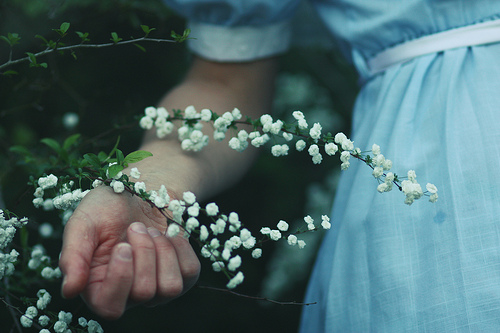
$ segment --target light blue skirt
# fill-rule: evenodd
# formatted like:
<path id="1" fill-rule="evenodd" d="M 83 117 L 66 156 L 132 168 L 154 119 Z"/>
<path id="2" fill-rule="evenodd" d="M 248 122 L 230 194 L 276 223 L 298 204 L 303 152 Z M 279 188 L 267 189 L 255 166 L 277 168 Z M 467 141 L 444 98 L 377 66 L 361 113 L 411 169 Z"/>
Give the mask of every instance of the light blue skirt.
<path id="1" fill-rule="evenodd" d="M 432 204 L 424 197 L 410 206 L 404 205 L 404 195 L 396 189 L 382 194 L 376 191 L 377 182 L 371 174 L 371 169 L 360 162 L 352 161 L 351 168 L 343 172 L 332 213 L 332 228 L 325 237 L 308 289 L 306 301 L 319 303 L 304 308 L 301 332 L 480 332 L 500 332 L 500 44 L 456 49 L 420 57 L 402 65 L 397 65 L 371 79 L 364 86 L 355 105 L 352 138 L 356 147 L 369 151 L 374 142 L 381 146 L 382 154 L 393 161 L 393 171 L 402 177 L 412 168 L 423 188 L 428 181 L 438 187 L 439 200 Z"/>

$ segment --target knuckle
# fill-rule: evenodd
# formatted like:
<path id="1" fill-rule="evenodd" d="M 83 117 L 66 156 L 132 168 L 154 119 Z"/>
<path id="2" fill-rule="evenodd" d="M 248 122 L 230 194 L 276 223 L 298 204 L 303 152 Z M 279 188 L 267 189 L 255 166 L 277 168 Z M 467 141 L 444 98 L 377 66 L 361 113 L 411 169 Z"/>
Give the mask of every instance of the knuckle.
<path id="1" fill-rule="evenodd" d="M 184 287 L 183 282 L 183 280 L 179 277 L 168 281 L 168 283 L 161 289 L 160 294 L 161 292 L 161 297 L 166 298 L 175 298 L 180 296 L 183 292 Z"/>

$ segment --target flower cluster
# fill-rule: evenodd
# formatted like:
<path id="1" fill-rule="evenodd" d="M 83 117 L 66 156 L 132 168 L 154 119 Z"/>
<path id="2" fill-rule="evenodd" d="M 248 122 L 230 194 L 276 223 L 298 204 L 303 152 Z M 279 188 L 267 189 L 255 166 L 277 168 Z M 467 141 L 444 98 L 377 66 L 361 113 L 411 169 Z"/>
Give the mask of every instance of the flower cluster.
<path id="1" fill-rule="evenodd" d="M 0 279 L 5 276 L 9 276 L 13 274 L 14 270 L 14 264 L 17 260 L 19 254 L 14 248 L 8 253 L 3 252 L 8 246 L 11 242 L 16 232 L 17 228 L 24 226 L 28 222 L 26 218 L 19 219 L 15 217 L 8 218 L 3 210 L 0 209 L 0 275 Z"/>
<path id="2" fill-rule="evenodd" d="M 52 319 L 47 315 L 42 313 L 44 312 L 51 301 L 52 297 L 46 289 L 40 289 L 37 293 L 38 299 L 35 306 L 32 305 L 27 308 L 25 312 L 20 318 L 20 322 L 23 327 L 28 328 L 32 327 L 36 321 L 42 327 L 47 327 L 52 321 L 53 325 L 52 327 L 55 333 L 70 333 L 74 330 L 71 329 L 71 323 L 73 319 L 73 314 L 65 311 L 59 311 L 56 317 Z M 104 332 L 100 324 L 94 320 L 87 321 L 87 319 L 83 317 L 79 317 L 78 324 L 83 328 L 87 328 L 87 333 L 102 333 Z M 51 333 L 49 329 L 45 328 L 39 331 L 42 333 Z"/>
<path id="3" fill-rule="evenodd" d="M 214 131 L 214 139 L 219 141 L 225 138 L 229 128 L 237 128 L 237 124 L 252 125 L 254 130 L 249 133 L 244 130 L 240 130 L 229 141 L 229 147 L 237 151 L 244 151 L 249 145 L 260 147 L 273 139 L 274 141 L 281 139 L 284 143 L 274 143 L 271 147 L 272 155 L 278 157 L 288 155 L 293 138 L 297 137 L 294 148 L 298 151 L 303 151 L 309 146 L 307 150 L 314 164 L 320 164 L 323 160 L 323 153 L 329 156 L 333 156 L 340 152 L 341 170 L 347 170 L 350 166 L 350 159 L 353 157 L 365 163 L 373 169 L 372 174 L 379 183 L 377 190 L 381 193 L 391 191 L 394 184 L 406 195 L 405 203 L 409 205 L 424 195 L 430 196 L 430 202 L 438 201 L 437 188 L 432 183 L 426 186 L 427 191 L 423 192 L 414 177 L 409 176 L 401 184 L 397 175 L 390 171 L 392 167 L 392 161 L 385 158 L 377 144 L 373 144 L 371 151 L 372 155 L 365 153 L 350 140 L 344 133 L 340 132 L 335 135 L 322 133 L 323 127 L 318 123 L 314 123 L 310 129 L 304 114 L 300 111 L 294 111 L 292 115 L 295 122 L 291 124 L 286 124 L 281 120 L 273 120 L 272 116 L 265 114 L 255 121 L 248 118 L 246 121 L 241 121 L 241 113 L 237 108 L 230 112 L 226 112 L 220 117 L 208 109 L 204 109 L 198 114 L 192 105 L 185 109 L 183 116 L 181 110 L 174 111 L 174 116 L 169 116 L 167 111 L 163 108 L 148 107 L 145 111 L 146 115 L 141 119 L 140 126 L 145 129 L 151 129 L 157 121 L 158 115 L 161 109 L 162 117 L 172 120 L 183 120 L 183 126 L 178 129 L 179 137 L 183 149 L 197 151 L 208 144 L 208 137 L 203 135 L 201 131 L 202 127 L 201 121 L 206 122 L 213 121 Z M 157 125 L 157 132 L 162 131 L 157 137 L 164 138 L 163 131 Z M 413 175 L 415 171 L 409 171 L 409 175 Z"/>

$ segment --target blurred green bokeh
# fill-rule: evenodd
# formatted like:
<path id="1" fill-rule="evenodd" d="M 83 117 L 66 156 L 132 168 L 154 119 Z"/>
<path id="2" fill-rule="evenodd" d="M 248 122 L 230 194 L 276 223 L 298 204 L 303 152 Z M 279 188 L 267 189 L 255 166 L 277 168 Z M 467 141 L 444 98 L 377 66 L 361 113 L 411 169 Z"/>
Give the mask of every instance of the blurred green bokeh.
<path id="1" fill-rule="evenodd" d="M 37 224 L 57 217 L 30 208 L 32 193 L 25 194 L 29 171 L 19 163 L 19 156 L 8 151 L 11 145 L 20 145 L 43 152 L 40 138 L 51 137 L 60 140 L 78 131 L 87 140 L 118 126 L 133 123 L 147 106 L 156 104 L 165 92 L 179 81 L 189 63 L 190 57 L 183 44 L 143 44 L 147 53 L 132 45 L 95 49 L 76 50 L 77 61 L 69 54 L 52 54 L 39 60 L 48 63 L 48 68 L 29 68 L 27 62 L 12 67 L 19 75 L 0 76 L 0 185 L 7 208 L 32 218 L 35 224 L 28 227 L 31 245 L 38 243 Z M 108 42 L 112 31 L 125 38 L 142 36 L 141 23 L 156 28 L 151 37 L 169 38 L 171 29 L 182 33 L 185 21 L 173 15 L 159 0 L 116 0 L 110 1 L 88 0 L 0 0 L 0 34 L 17 33 L 23 38 L 13 51 L 13 59 L 24 57 L 26 52 L 35 53 L 44 49 L 37 34 L 49 39 L 58 38 L 52 30 L 64 22 L 71 22 L 70 34 L 65 43 L 79 43 L 75 31 L 88 32 L 93 43 Z M 158 308 L 132 308 L 119 321 L 109 322 L 99 320 L 107 332 L 296 332 L 301 306 L 272 304 L 196 287 L 181 298 Z M 313 191 L 324 185 L 326 177 L 339 172 L 337 161 L 326 161 L 320 166 L 313 165 L 307 153 L 294 153 L 285 158 L 276 158 L 263 153 L 247 177 L 234 187 L 213 199 L 226 212 L 237 211 L 244 223 L 256 232 L 263 226 L 273 226 L 281 219 L 293 221 L 307 215 L 308 189 L 311 183 L 319 184 Z M 308 110 L 320 119 L 330 122 L 331 131 L 349 131 L 349 114 L 356 92 L 356 78 L 352 70 L 340 58 L 336 51 L 315 46 L 303 48 L 299 45 L 281 59 L 282 69 L 277 84 L 276 114 L 300 109 L 308 116 Z M 269 272 L 268 266 L 274 247 L 269 245 L 262 260 L 244 260 L 245 282 L 237 291 L 245 294 L 262 296 L 262 284 Z M 76 320 L 79 316 L 94 318 L 80 300 L 65 301 L 57 297 L 59 285 L 54 283 L 46 287 L 55 295 L 49 309 L 72 311 Z M 295 269 L 306 274 L 279 295 L 279 301 L 302 300 L 312 260 Z M 126 152 L 136 149 L 141 137 L 141 130 L 136 126 L 121 133 L 121 149 Z M 225 278 L 212 272 L 208 263 L 202 259 L 203 270 L 199 285 L 221 287 L 225 286 Z M 111 149 L 120 131 L 112 132 L 108 135 L 92 141 L 83 149 L 94 152 Z M 74 129 L 65 128 L 62 118 L 69 113 L 77 114 L 80 121 Z M 7 333 L 13 322 L 6 308 L 0 305 L 0 318 Z M 56 238 L 45 242 L 48 251 L 57 259 L 61 239 Z M 3 41 L 0 45 L 0 65 L 8 60 L 10 48 Z M 306 98 L 294 99 L 300 88 Z M 33 295 L 42 286 L 30 286 Z"/>

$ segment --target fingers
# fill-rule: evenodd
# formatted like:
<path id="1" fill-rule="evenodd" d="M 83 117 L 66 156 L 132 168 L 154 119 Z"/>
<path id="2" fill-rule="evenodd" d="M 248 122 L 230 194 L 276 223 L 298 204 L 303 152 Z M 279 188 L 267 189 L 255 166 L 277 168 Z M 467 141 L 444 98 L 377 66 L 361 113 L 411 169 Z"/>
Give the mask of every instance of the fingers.
<path id="1" fill-rule="evenodd" d="M 133 301 L 140 302 L 146 301 L 154 297 L 156 293 L 157 283 L 157 274 L 156 270 L 157 266 L 156 262 L 157 260 L 156 255 L 157 251 L 154 242 L 143 223 L 135 222 L 128 229 L 127 234 L 129 242 L 132 246 L 133 250 L 134 266 L 134 279 L 131 291 L 130 297 Z"/>
<path id="2" fill-rule="evenodd" d="M 110 259 L 107 271 L 103 280 L 89 284 L 84 293 L 84 298 L 92 309 L 99 315 L 107 319 L 117 319 L 123 314 L 132 286 L 134 278 L 134 271 L 132 245 L 125 243 L 120 243 L 114 247 Z"/>
<path id="3" fill-rule="evenodd" d="M 75 212 L 74 216 L 68 222 L 65 228 L 63 238 L 63 242 L 59 264 L 61 271 L 63 272 L 64 278 L 61 290 L 62 296 L 66 298 L 73 298 L 82 292 L 86 286 L 89 276 L 90 265 L 94 251 L 96 247 L 95 234 L 84 214 Z"/>
<path id="4" fill-rule="evenodd" d="M 201 267 L 199 260 L 188 240 L 183 237 L 179 235 L 173 238 L 167 237 L 167 238 L 173 245 L 176 251 L 177 259 L 180 268 L 180 272 L 183 279 L 184 288 L 184 292 L 191 288 L 195 284 L 198 279 L 200 273 Z"/>

